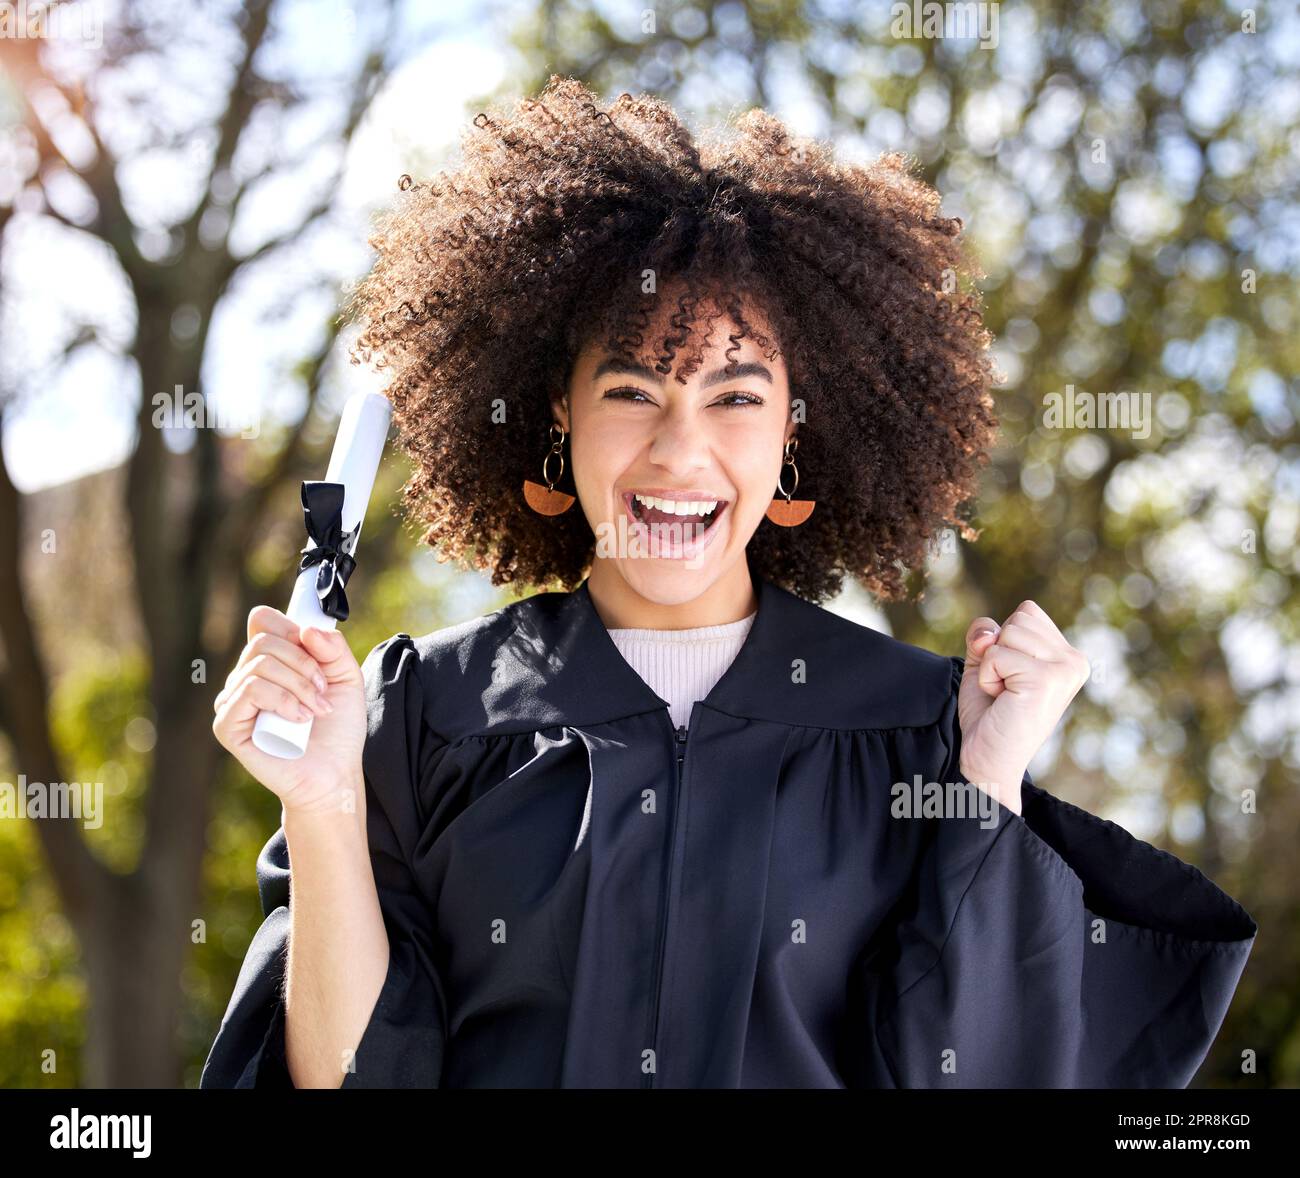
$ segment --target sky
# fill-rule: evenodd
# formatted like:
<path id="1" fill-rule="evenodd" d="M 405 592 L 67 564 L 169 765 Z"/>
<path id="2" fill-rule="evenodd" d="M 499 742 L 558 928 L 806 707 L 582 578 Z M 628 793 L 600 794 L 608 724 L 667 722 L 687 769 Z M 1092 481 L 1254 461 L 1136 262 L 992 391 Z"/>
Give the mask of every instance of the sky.
<path id="1" fill-rule="evenodd" d="M 393 192 L 397 176 L 410 167 L 411 144 L 437 157 L 455 147 L 471 96 L 493 89 L 505 75 L 511 57 L 491 28 L 473 15 L 474 4 L 439 5 L 439 33 L 387 80 L 348 152 L 330 222 L 243 275 L 217 309 L 204 359 L 202 385 L 227 433 L 248 435 L 296 418 L 304 400 L 290 370 L 319 338 L 336 304 L 337 291 L 316 281 L 322 273 L 344 282 L 363 272 L 369 255 L 365 242 L 368 214 Z M 19 359 L 20 396 L 5 418 L 4 461 L 16 486 L 25 493 L 121 463 L 134 447 L 134 410 L 141 392 L 133 365 L 121 358 L 134 333 L 134 308 L 119 270 L 103 245 L 46 217 L 16 216 L 4 256 L 5 352 Z M 304 5 L 290 6 L 284 33 L 292 37 L 292 53 L 269 54 L 268 72 L 313 77 L 318 85 L 352 68 L 358 43 L 347 5 L 316 1 L 309 13 Z M 197 178 L 204 173 L 210 146 L 196 140 L 191 151 L 148 155 L 120 171 L 119 181 L 136 220 L 160 227 L 182 210 Z M 231 233 L 237 250 L 248 250 L 294 222 L 294 210 L 314 204 L 323 183 L 332 182 L 337 158 L 325 150 L 292 176 L 251 193 Z M 339 108 L 325 102 L 288 127 L 285 146 L 309 143 Z M 336 402 L 355 389 L 378 387 L 374 376 L 345 363 L 334 366 L 329 395 Z M 90 322 L 104 344 L 81 348 L 68 363 L 57 363 L 69 322 Z M 225 78 L 209 68 L 213 57 L 197 50 L 176 57 L 213 94 Z M 69 184 L 56 194 L 62 209 L 72 212 L 88 205 L 85 195 Z M 131 138 L 121 118 L 106 118 L 103 134 L 112 143 Z M 254 125 L 248 140 L 255 148 L 276 149 L 268 132 Z M 172 327 L 183 334 L 190 325 L 184 309 Z M 142 246 L 159 248 L 163 238 L 145 233 Z M 133 86 L 147 87 L 155 81 L 142 70 Z M 186 438 L 169 433 L 169 444 L 183 448 Z M 338 19 L 320 19 L 332 7 Z M 144 390 L 147 397 L 172 390 Z"/>

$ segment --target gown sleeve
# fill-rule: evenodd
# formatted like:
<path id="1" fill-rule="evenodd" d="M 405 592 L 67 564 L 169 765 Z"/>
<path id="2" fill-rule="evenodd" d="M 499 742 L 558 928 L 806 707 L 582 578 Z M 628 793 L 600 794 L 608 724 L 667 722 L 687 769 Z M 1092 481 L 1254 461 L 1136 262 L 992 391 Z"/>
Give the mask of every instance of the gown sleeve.
<path id="1" fill-rule="evenodd" d="M 417 652 L 409 635 L 399 634 L 375 646 L 363 663 L 368 723 L 363 756 L 367 833 L 373 873 L 390 946 L 389 970 L 355 1054 L 354 1071 L 345 1074 L 340 1087 L 438 1087 L 445 1039 L 444 993 L 433 962 L 433 917 L 410 868 L 411 852 L 423 828 L 418 816 L 417 787 L 427 776 L 441 742 L 422 721 L 422 692 Z M 290 864 L 283 825 L 266 844 L 257 861 L 258 892 L 264 920 L 249 946 L 227 1009 L 201 1075 L 200 1088 L 293 1087 L 286 1060 L 283 988 L 290 923 Z"/>
<path id="2" fill-rule="evenodd" d="M 1258 929 L 1247 912 L 1196 868 L 1036 786 L 1027 772 L 1022 783 L 1022 816 L 997 802 L 998 823 L 987 826 L 978 816 L 930 818 L 910 885 L 891 923 L 871 947 L 866 967 L 866 1084 L 908 1088 L 1185 1088 L 1205 1058 L 1227 1011 Z M 960 732 L 955 705 L 965 658 L 953 658 L 952 692 L 936 729 L 935 781 L 968 784 L 959 769 Z"/>

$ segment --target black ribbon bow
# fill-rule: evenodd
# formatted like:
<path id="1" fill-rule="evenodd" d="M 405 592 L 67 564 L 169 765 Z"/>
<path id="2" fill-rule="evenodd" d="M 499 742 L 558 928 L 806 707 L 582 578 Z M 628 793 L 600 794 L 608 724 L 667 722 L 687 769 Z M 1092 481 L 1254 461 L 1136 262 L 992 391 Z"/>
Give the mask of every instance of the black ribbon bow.
<path id="1" fill-rule="evenodd" d="M 311 541 L 302 550 L 299 572 L 318 565 L 315 587 L 322 611 L 340 621 L 346 620 L 350 614 L 344 586 L 357 565 L 351 554 L 356 545 L 361 523 L 347 533 L 343 530 L 342 517 L 345 489 L 344 484 L 324 481 L 302 481 L 301 493 L 306 529 Z"/>

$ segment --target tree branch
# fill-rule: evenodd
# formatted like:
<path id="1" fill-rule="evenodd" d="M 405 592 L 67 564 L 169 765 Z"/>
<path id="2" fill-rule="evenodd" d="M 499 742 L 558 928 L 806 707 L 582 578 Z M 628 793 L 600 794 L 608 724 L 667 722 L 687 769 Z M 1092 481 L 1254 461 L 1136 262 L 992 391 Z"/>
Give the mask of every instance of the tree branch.
<path id="1" fill-rule="evenodd" d="M 0 634 L 3 638 L 7 662 L 6 673 L 0 680 L 3 703 L 0 715 L 13 748 L 17 768 L 33 781 L 48 785 L 64 780 L 48 722 L 49 706 L 48 676 L 32 623 L 21 573 L 22 499 L 0 459 Z M 67 914 L 75 920 L 90 913 L 94 897 L 106 883 L 108 873 L 89 850 L 70 816 L 39 819 L 36 828 Z M 0 438 L 3 433 L 3 415 L 0 415 Z"/>
<path id="2" fill-rule="evenodd" d="M 340 134 L 343 145 L 339 166 L 330 182 L 324 186 L 325 196 L 312 207 L 294 228 L 263 243 L 248 254 L 237 258 L 228 255 L 223 285 L 240 269 L 299 239 L 305 231 L 330 211 L 334 203 L 334 194 L 342 177 L 343 162 L 346 158 L 347 149 L 372 98 L 376 83 L 384 75 L 386 46 L 392 43 L 397 28 L 398 6 L 390 2 L 384 29 L 374 42 L 354 82 L 347 112 Z"/>
<path id="3" fill-rule="evenodd" d="M 245 6 L 246 20 L 243 32 L 243 52 L 228 91 L 225 110 L 218 124 L 218 140 L 202 197 L 184 227 L 184 236 L 187 243 L 196 242 L 198 227 L 204 215 L 212 205 L 214 182 L 218 175 L 229 168 L 248 120 L 258 100 L 253 63 L 268 31 L 273 0 L 250 0 Z"/>

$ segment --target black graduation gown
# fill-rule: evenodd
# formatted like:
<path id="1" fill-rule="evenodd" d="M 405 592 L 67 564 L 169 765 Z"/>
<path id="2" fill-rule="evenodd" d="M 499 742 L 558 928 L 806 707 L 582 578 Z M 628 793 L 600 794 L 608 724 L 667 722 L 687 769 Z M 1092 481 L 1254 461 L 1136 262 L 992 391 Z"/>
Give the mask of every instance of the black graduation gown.
<path id="1" fill-rule="evenodd" d="M 572 593 L 544 593 L 420 638 L 397 633 L 364 659 L 369 725 L 363 758 L 370 853 L 391 947 L 388 975 L 342 1087 L 1186 1087 L 1219 1029 L 1257 933 L 1252 917 L 1197 869 L 1023 780 L 1023 817 L 994 802 L 994 824 L 976 814 L 894 817 L 893 783 L 961 784 L 956 696 L 964 659 L 933 654 L 849 621 L 757 577 L 758 613 L 737 658 L 676 732 L 666 705 L 621 656 L 583 585 Z M 283 828 L 263 848 L 256 867 L 264 921 L 251 944 L 201 1078 L 201 1087 L 287 1086 L 281 983 L 289 921 L 289 869 Z"/>

